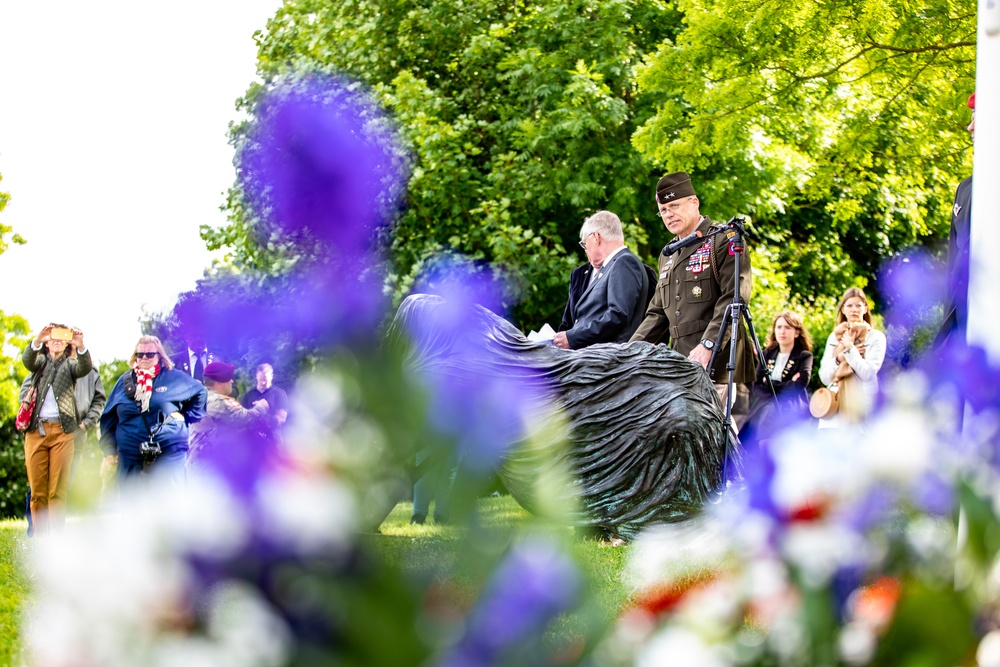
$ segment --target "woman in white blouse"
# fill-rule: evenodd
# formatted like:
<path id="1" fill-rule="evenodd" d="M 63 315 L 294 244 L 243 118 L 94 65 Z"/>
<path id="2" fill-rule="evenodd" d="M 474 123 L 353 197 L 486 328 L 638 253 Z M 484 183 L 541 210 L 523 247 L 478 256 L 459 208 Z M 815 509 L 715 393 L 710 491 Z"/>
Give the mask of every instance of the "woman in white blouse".
<path id="1" fill-rule="evenodd" d="M 837 307 L 836 324 L 828 338 L 819 373 L 821 381 L 827 386 L 837 385 L 839 409 L 832 418 L 820 420 L 820 427 L 829 427 L 848 422 L 860 422 L 872 411 L 878 391 L 878 373 L 883 363 L 886 351 L 886 339 L 884 334 L 873 327 L 866 296 L 860 288 L 853 287 L 846 290 Z"/>

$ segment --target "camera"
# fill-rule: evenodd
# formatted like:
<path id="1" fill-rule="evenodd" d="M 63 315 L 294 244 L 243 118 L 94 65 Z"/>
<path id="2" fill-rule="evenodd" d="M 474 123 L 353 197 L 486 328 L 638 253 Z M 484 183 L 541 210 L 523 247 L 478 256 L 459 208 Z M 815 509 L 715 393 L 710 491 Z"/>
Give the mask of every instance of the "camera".
<path id="1" fill-rule="evenodd" d="M 144 461 L 151 462 L 157 458 L 162 452 L 160 444 L 150 440 L 148 440 L 141 443 L 139 449 L 141 455 Z"/>

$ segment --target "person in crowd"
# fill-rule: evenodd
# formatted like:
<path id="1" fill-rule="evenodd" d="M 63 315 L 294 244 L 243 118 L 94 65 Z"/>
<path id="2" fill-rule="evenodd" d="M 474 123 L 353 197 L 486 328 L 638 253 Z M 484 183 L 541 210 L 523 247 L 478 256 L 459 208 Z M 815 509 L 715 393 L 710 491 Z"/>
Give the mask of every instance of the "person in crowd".
<path id="1" fill-rule="evenodd" d="M 201 333 L 191 332 L 185 338 L 185 349 L 173 355 L 171 359 L 175 369 L 187 374 L 200 382 L 204 380 L 204 371 L 207 365 L 217 360 L 214 354 L 208 351 L 205 337 Z"/>
<path id="2" fill-rule="evenodd" d="M 708 237 L 716 229 L 711 220 L 700 213 L 700 203 L 687 172 L 675 172 L 662 177 L 656 187 L 656 199 L 661 217 L 669 232 L 682 239 L 700 231 L 705 240 L 659 258 L 659 280 L 643 321 L 629 342 L 642 341 L 656 343 L 669 341 L 670 347 L 706 368 L 723 402 L 727 401 L 729 346 L 728 331 L 716 356 L 713 368 L 708 368 L 725 313 L 734 297 L 735 255 L 731 244 L 723 234 Z M 744 324 L 740 321 L 734 380 L 737 385 L 752 382 L 754 378 L 754 362 L 751 344 Z M 750 253 L 745 252 L 740 263 L 740 291 L 743 301 L 748 303 L 752 293 Z M 743 416 L 734 410 L 732 416 L 739 423 Z"/>
<path id="3" fill-rule="evenodd" d="M 75 388 L 75 394 L 79 427 L 74 435 L 75 441 L 75 450 L 71 476 L 71 480 L 78 467 L 86 446 L 88 433 L 97 429 L 107 398 L 98 369 L 92 368 L 87 375 L 77 380 Z"/>
<path id="4" fill-rule="evenodd" d="M 63 525 L 74 450 L 74 433 L 79 427 L 74 387 L 76 381 L 91 372 L 92 361 L 80 330 L 53 323 L 42 328 L 22 354 L 22 362 L 31 373 L 36 392 L 35 403 L 25 436 L 24 451 L 30 495 L 30 512 L 34 535 L 43 535 Z"/>
<path id="5" fill-rule="evenodd" d="M 748 417 L 740 431 L 741 440 L 745 442 L 762 438 L 776 429 L 808 414 L 808 386 L 813 368 L 812 339 L 799 314 L 787 310 L 779 313 L 774 317 L 765 345 L 762 362 L 758 364 L 755 381 L 751 389 L 750 403 Z"/>
<path id="6" fill-rule="evenodd" d="M 570 294 L 559 331 L 553 339 L 553 344 L 563 349 L 577 349 L 598 343 L 627 342 L 643 319 L 652 289 L 644 264 L 625 245 L 621 221 L 617 215 L 608 211 L 599 211 L 585 220 L 580 231 L 580 244 L 587 256 L 589 269 L 582 271 L 578 267 L 570 277 Z"/>
<path id="7" fill-rule="evenodd" d="M 265 399 L 269 407 L 269 411 L 278 429 L 286 422 L 288 415 L 288 399 L 285 391 L 279 387 L 273 384 L 274 374 L 273 367 L 268 363 L 261 363 L 256 367 L 255 372 L 256 385 L 244 395 L 241 401 L 243 407 L 250 410 L 258 401 Z"/>
<path id="8" fill-rule="evenodd" d="M 418 452 L 416 458 L 418 470 L 425 468 L 426 472 L 421 475 L 413 486 L 413 509 L 410 524 L 424 524 L 430 514 L 431 501 L 435 502 L 433 518 L 435 524 L 442 525 L 449 523 L 449 505 L 454 479 L 458 472 L 457 463 L 450 456 L 448 461 L 429 461 L 430 457 L 442 454 L 440 448 L 427 448 Z"/>
<path id="9" fill-rule="evenodd" d="M 971 174 L 958 185 L 954 200 L 949 237 L 947 280 L 947 301 L 945 305 L 945 316 L 935 342 L 939 345 L 952 336 L 963 342 L 965 341 L 968 307 L 968 295 L 972 194 L 972 178 Z M 970 135 L 974 140 L 975 126 L 975 92 L 968 99 L 968 106 L 972 111 L 972 117 L 967 129 Z"/>
<path id="10" fill-rule="evenodd" d="M 235 399 L 230 396 L 235 368 L 232 365 L 216 361 L 207 365 L 204 374 L 204 382 L 208 392 L 205 418 L 190 427 L 190 449 L 187 462 L 189 469 L 198 469 L 210 454 L 212 449 L 219 441 L 220 433 L 225 432 L 235 435 L 259 431 L 266 428 L 269 417 L 269 401 L 264 398 L 259 398 L 252 403 L 249 409 L 244 407 Z"/>
<path id="11" fill-rule="evenodd" d="M 129 361 L 131 368 L 119 378 L 110 394 L 101 419 L 101 445 L 108 465 L 116 465 L 119 487 L 132 481 L 141 474 L 149 474 L 165 478 L 175 485 L 183 484 L 185 477 L 185 460 L 189 446 L 189 426 L 201 420 L 205 415 L 207 392 L 203 385 L 188 374 L 176 370 L 156 336 L 141 336 Z"/>
<path id="12" fill-rule="evenodd" d="M 884 334 L 873 327 L 868 300 L 861 288 L 853 287 L 847 289 L 837 305 L 834 328 L 828 337 L 819 372 L 820 379 L 825 386 L 837 385 L 838 411 L 832 417 L 820 420 L 820 427 L 834 427 L 863 420 L 872 411 L 878 391 L 878 373 L 883 363 L 886 351 L 886 339 Z"/>
<path id="13" fill-rule="evenodd" d="M 70 470 L 69 494 L 72 490 L 87 442 L 87 432 L 96 429 L 101 413 L 106 402 L 106 397 L 98 370 L 93 367 L 86 376 L 78 379 L 75 384 L 75 395 L 79 422 L 78 427 L 74 432 L 74 452 Z M 31 488 L 26 493 L 25 515 L 28 522 L 28 536 L 33 535 L 34 531 L 30 510 Z M 33 377 L 29 374 L 21 385 L 19 401 L 23 401 L 32 383 Z M 71 357 L 77 355 L 70 345 L 66 347 L 72 351 Z"/>

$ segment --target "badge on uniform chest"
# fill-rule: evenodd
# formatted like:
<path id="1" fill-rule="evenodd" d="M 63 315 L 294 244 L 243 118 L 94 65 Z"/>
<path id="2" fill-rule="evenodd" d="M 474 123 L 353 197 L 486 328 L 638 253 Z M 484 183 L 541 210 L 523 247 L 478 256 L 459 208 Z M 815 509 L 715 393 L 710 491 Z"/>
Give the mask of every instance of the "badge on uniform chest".
<path id="1" fill-rule="evenodd" d="M 709 239 L 698 248 L 689 256 L 686 270 L 695 273 L 701 273 L 708 265 L 710 261 L 711 245 L 711 239 Z"/>

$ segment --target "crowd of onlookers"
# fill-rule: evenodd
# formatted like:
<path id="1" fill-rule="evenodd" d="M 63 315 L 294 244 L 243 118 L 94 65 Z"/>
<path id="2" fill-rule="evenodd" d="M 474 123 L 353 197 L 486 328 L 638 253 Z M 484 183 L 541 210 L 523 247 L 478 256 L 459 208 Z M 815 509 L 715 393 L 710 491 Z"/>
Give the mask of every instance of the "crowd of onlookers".
<path id="1" fill-rule="evenodd" d="M 30 373 L 21 386 L 20 428 L 25 434 L 24 448 L 29 490 L 26 509 L 30 534 L 44 534 L 64 523 L 70 486 L 83 454 L 87 431 L 99 429 L 102 454 L 102 477 L 113 477 L 116 488 L 125 487 L 151 475 L 181 485 L 190 471 L 198 468 L 222 447 L 253 446 L 256 439 L 275 439 L 288 418 L 288 399 L 284 391 L 273 384 L 274 370 L 268 362 L 255 366 L 255 384 L 238 400 L 234 384 L 235 366 L 216 359 L 200 336 L 191 336 L 179 352 L 169 356 L 156 336 L 141 336 L 128 361 L 129 368 L 119 377 L 111 391 L 106 393 L 81 330 L 54 323 L 43 327 L 24 351 L 21 359 Z"/>
<path id="2" fill-rule="evenodd" d="M 701 203 L 688 173 L 675 171 L 658 180 L 654 196 L 663 225 L 675 238 L 660 254 L 657 271 L 647 266 L 625 245 L 622 223 L 615 213 L 600 210 L 582 223 L 579 242 L 588 261 L 572 271 L 563 319 L 550 344 L 569 351 L 597 344 L 668 344 L 676 353 L 705 368 L 728 418 L 745 442 L 763 443 L 778 427 L 813 415 L 822 429 L 864 424 L 878 394 L 878 375 L 886 354 L 886 336 L 873 326 L 868 297 L 856 286 L 845 291 L 837 304 L 819 366 L 820 389 L 808 396 L 814 362 L 812 338 L 799 314 L 786 310 L 774 315 L 763 347 L 757 345 L 748 311 L 752 293 L 751 255 L 744 246 L 742 222 L 737 218 L 719 225 L 701 212 Z M 191 337 L 179 353 L 168 357 L 158 337 L 144 336 L 137 342 L 126 371 L 106 397 L 79 330 L 54 324 L 44 327 L 24 351 L 23 363 L 31 373 L 21 392 L 37 399 L 17 420 L 25 433 L 25 454 L 30 490 L 30 515 L 39 533 L 62 521 L 80 433 L 99 425 L 106 467 L 115 467 L 119 487 L 152 473 L 180 484 L 188 470 L 212 459 L 214 443 L 232 431 L 272 434 L 287 420 L 287 397 L 272 384 L 273 370 L 267 363 L 256 367 L 256 385 L 239 403 L 233 395 L 233 366 L 215 359 L 200 337 Z M 960 184 L 955 199 L 949 243 L 948 300 L 938 343 L 954 334 L 964 338 L 967 304 L 971 199 L 971 176 Z M 456 467 L 453 461 L 437 461 L 426 452 L 418 454 L 413 523 L 425 522 L 432 496 L 437 496 L 435 521 L 447 521 L 447 498 Z M 975 94 L 967 102 L 973 114 L 968 132 L 975 133 Z"/>

